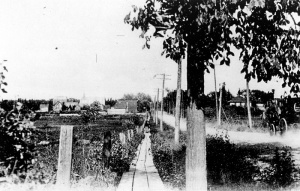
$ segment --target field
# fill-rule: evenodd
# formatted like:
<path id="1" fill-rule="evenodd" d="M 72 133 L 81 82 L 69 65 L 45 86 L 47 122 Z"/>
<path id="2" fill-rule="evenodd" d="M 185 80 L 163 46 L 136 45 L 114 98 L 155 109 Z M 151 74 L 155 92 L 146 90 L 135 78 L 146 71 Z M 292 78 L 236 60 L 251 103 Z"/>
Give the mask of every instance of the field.
<path id="1" fill-rule="evenodd" d="M 137 116 L 117 116 L 103 117 L 100 116 L 87 119 L 83 117 L 45 117 L 35 122 L 36 128 L 34 135 L 36 142 L 36 161 L 26 176 L 19 175 L 20 178 L 15 177 L 12 181 L 16 183 L 24 182 L 34 184 L 33 188 L 43 185 L 50 187 L 56 183 L 56 178 L 58 159 L 60 128 L 61 125 L 74 125 L 73 135 L 72 156 L 72 163 L 71 178 L 72 188 L 76 189 L 85 185 L 91 189 L 100 187 L 109 190 L 113 190 L 118 184 L 122 176 L 123 172 L 128 171 L 131 162 L 135 155 L 136 150 L 144 135 L 139 132 L 139 127 L 142 123 L 141 118 Z M 103 152 L 104 132 L 111 132 L 111 143 L 112 141 L 110 164 L 109 168 L 105 167 L 103 161 Z M 0 183 L 8 189 L 12 186 L 7 183 Z"/>

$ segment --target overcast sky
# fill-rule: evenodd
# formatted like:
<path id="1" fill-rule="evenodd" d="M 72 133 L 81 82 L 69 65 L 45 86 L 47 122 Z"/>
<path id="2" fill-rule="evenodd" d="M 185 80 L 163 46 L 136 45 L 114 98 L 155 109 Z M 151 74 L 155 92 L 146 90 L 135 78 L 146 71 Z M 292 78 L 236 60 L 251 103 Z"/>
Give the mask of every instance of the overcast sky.
<path id="1" fill-rule="evenodd" d="M 1 94 L 1 98 L 21 98 L 48 99 L 57 96 L 80 98 L 84 95 L 91 96 L 121 98 L 124 93 L 131 93 L 144 92 L 152 96 L 156 95 L 155 89 L 162 87 L 162 80 L 152 78 L 156 74 L 165 73 L 171 75 L 166 82 L 166 88 L 173 90 L 176 88 L 177 66 L 175 62 L 162 56 L 162 40 L 153 38 L 151 42 L 151 49 L 142 49 L 144 39 L 139 38 L 140 31 L 132 31 L 129 25 L 124 24 L 124 17 L 131 9 L 131 5 L 135 4 L 142 5 L 144 1 L 138 0 L 71 0 L 67 1 L 61 0 L 0 0 L 0 61 L 8 60 L 5 64 L 9 71 L 6 76 L 8 94 Z M 216 72 L 217 76 L 217 84 L 225 81 L 227 87 L 235 96 L 238 90 L 246 88 L 246 83 L 240 71 L 243 65 L 237 58 L 233 58 L 230 67 L 224 66 L 217 66 Z M 251 82 L 250 89 L 258 89 L 266 91 L 282 87 L 277 83 L 259 84 Z M 205 91 L 207 93 L 214 90 L 213 69 L 210 74 L 206 74 Z M 186 89 L 186 60 L 183 60 L 183 89 Z"/>

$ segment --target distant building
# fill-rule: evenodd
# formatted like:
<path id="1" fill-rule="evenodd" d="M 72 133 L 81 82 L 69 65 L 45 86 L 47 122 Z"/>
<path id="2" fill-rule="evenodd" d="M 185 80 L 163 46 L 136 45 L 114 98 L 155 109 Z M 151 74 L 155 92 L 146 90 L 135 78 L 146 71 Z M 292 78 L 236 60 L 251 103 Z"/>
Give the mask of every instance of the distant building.
<path id="1" fill-rule="evenodd" d="M 90 106 L 93 102 L 97 101 L 100 102 L 101 105 L 104 105 L 105 103 L 105 99 L 101 97 L 87 97 L 86 98 L 85 93 L 81 99 L 80 99 L 79 103 L 80 107 L 82 107 L 86 105 Z"/>
<path id="2" fill-rule="evenodd" d="M 62 104 L 63 106 L 62 102 L 58 101 L 56 101 L 53 105 L 53 111 L 57 113 L 61 112 L 62 110 Z"/>
<path id="3" fill-rule="evenodd" d="M 232 106 L 235 105 L 233 106 L 245 107 L 247 102 L 246 98 L 239 96 L 235 97 L 233 97 L 229 102 L 230 106 Z M 250 101 L 250 106 L 252 105 Z"/>
<path id="4" fill-rule="evenodd" d="M 40 104 L 40 109 L 36 112 L 46 112 L 44 113 L 49 112 L 49 104 L 48 103 L 46 104 L 47 103 L 44 103 Z"/>
<path id="5" fill-rule="evenodd" d="M 137 104 L 138 100 L 137 99 L 129 100 L 123 99 L 119 99 L 121 100 L 118 100 L 116 104 L 112 108 L 107 110 L 109 114 L 118 114 L 133 113 L 137 113 Z"/>

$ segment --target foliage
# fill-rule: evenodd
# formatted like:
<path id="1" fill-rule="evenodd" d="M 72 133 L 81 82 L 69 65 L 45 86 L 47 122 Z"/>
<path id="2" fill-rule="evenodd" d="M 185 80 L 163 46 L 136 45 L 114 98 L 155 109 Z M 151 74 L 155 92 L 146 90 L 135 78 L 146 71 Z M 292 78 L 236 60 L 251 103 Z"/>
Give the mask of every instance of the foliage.
<path id="1" fill-rule="evenodd" d="M 45 103 L 49 103 L 49 111 L 53 110 L 50 108 L 53 107 L 53 102 L 51 106 L 51 99 L 50 101 L 44 100 L 38 100 L 28 99 L 30 100 L 24 99 L 18 99 L 17 101 L 22 103 L 23 105 L 23 109 L 28 110 L 36 111 L 40 109 L 40 104 Z M 16 100 L 2 100 L 0 105 L 5 111 L 9 111 L 13 109 L 16 102 Z"/>
<path id="2" fill-rule="evenodd" d="M 19 176 L 24 176 L 23 173 L 27 173 L 28 170 L 31 169 L 36 159 L 35 156 L 35 145 L 36 141 L 34 136 L 35 128 L 30 120 L 33 119 L 33 113 L 26 113 L 25 111 L 19 110 L 17 108 L 6 113 L 3 109 L 0 114 L 1 123 L 0 130 L 0 153 L 0 161 L 3 161 L 5 166 L 5 174 L 8 176 L 13 174 L 17 174 Z"/>
<path id="3" fill-rule="evenodd" d="M 122 99 L 130 99 L 128 100 L 132 99 L 136 99 L 142 101 L 146 101 L 151 102 L 152 100 L 151 96 L 141 92 L 140 92 L 136 94 L 131 93 L 125 94 L 123 95 Z"/>
<path id="4" fill-rule="evenodd" d="M 92 104 L 91 102 L 90 109 L 95 110 L 102 110 L 101 103 L 98 101 L 94 101 Z"/>
<path id="5" fill-rule="evenodd" d="M 254 176 L 258 171 L 256 164 L 257 155 L 256 152 L 241 148 L 229 142 L 228 137 L 224 134 L 220 134 L 213 136 L 209 136 L 207 139 L 207 161 L 208 181 L 212 184 L 242 182 L 244 183 L 253 181 Z M 180 145 L 175 146 L 173 143 L 174 136 L 173 130 L 164 124 L 165 128 L 166 128 L 164 132 L 156 132 L 151 135 L 151 147 L 154 158 L 154 162 L 163 181 L 173 186 L 181 189 L 185 187 L 185 163 L 186 141 L 186 134 L 180 134 Z"/>
<path id="6" fill-rule="evenodd" d="M 4 71 L 8 72 L 7 68 L 5 67 L 7 66 L 3 66 L 3 69 L 0 73 L 0 89 L 1 89 L 3 93 L 7 93 L 8 92 L 4 89 L 2 85 L 7 86 L 8 85 L 7 82 L 4 81 L 5 79 Z M 3 63 L 0 64 L 1 66 L 2 64 Z M 5 59 L 4 61 L 6 61 Z"/>
<path id="7" fill-rule="evenodd" d="M 109 105 L 110 107 L 114 106 L 117 102 L 118 101 L 111 98 L 109 99 L 105 99 L 105 105 Z"/>
<path id="8" fill-rule="evenodd" d="M 214 183 L 238 183 L 242 182 L 245 183 L 252 182 L 254 175 L 258 173 L 258 169 L 256 166 L 258 155 L 254 152 L 250 152 L 246 150 L 240 148 L 230 142 L 228 136 L 225 134 L 219 134 L 212 136 L 207 137 L 207 161 L 208 179 Z"/>
<path id="9" fill-rule="evenodd" d="M 174 187 L 182 189 L 185 188 L 185 160 L 186 146 L 182 144 L 183 134 L 180 135 L 180 145 L 175 145 L 173 139 L 174 141 L 174 134 L 170 129 L 166 128 L 164 132 L 154 131 L 152 129 L 151 133 L 152 133 L 150 137 L 151 141 L 151 147 L 153 155 L 153 160 L 155 165 L 158 170 L 160 176 L 164 183 L 170 184 L 173 188 Z"/>
<path id="10" fill-rule="evenodd" d="M 166 1 L 162 0 L 156 1 L 152 0 L 148 0 L 143 8 L 138 9 L 135 5 L 133 8 L 135 10 L 125 17 L 124 21 L 132 26 L 132 30 L 141 28 L 142 32 L 141 37 L 145 37 L 146 41 L 145 47 L 150 48 L 149 42 L 152 36 L 160 37 L 164 37 L 163 47 L 164 49 L 163 54 L 176 61 L 185 56 L 186 50 L 188 54 L 188 89 L 193 100 L 196 100 L 201 97 L 204 91 L 204 71 L 210 72 L 209 71 L 208 67 L 214 67 L 213 60 L 216 55 L 216 59 L 222 58 L 221 64 L 226 63 L 228 66 L 230 62 L 229 56 L 234 54 L 230 50 L 229 45 L 232 41 L 230 37 L 231 32 L 229 28 L 229 22 L 232 18 L 229 13 L 227 6 L 227 0 L 225 6 L 220 7 L 220 4 L 216 4 L 212 1 L 183 1 L 179 0 L 173 1 Z M 149 30 L 150 26 L 154 26 L 156 31 L 152 34 L 145 33 Z M 133 16 L 130 14 L 137 14 Z"/>
<path id="11" fill-rule="evenodd" d="M 240 51 L 240 58 L 244 64 L 244 66 L 241 72 L 245 73 L 245 77 L 249 82 L 251 78 L 257 78 L 258 82 L 262 81 L 269 82 L 275 75 L 283 79 L 283 88 L 287 85 L 291 87 L 291 92 L 299 92 L 299 88 L 297 84 L 299 83 L 298 77 L 299 73 L 298 63 L 299 53 L 299 30 L 295 27 L 299 24 L 295 22 L 294 18 L 291 14 L 297 11 L 299 16 L 300 12 L 300 3 L 297 1 L 279 1 L 267 0 L 259 5 L 255 5 L 255 1 L 248 7 L 244 6 L 237 11 L 236 18 L 233 22 L 236 27 L 235 31 L 237 35 L 235 38 L 234 44 Z M 289 26 L 291 18 L 294 21 L 293 25 L 295 28 Z M 292 17 L 288 20 L 288 15 Z"/>
<path id="12" fill-rule="evenodd" d="M 258 188 L 258 187 L 252 185 L 256 185 L 257 181 L 265 182 L 271 184 L 265 186 L 267 190 L 273 190 L 273 183 L 280 186 L 289 185 L 294 180 L 295 168 L 290 152 L 286 150 L 281 151 L 275 150 L 278 147 L 273 144 L 259 144 L 255 145 L 239 144 L 238 145 L 231 143 L 226 133 L 220 133 L 207 137 L 207 164 L 208 182 L 213 188 L 218 186 L 219 184 L 234 185 L 234 187 L 238 187 L 242 185 L 251 185 L 251 187 Z M 173 129 L 164 123 L 165 132 L 155 131 L 151 130 L 151 147 L 155 165 L 163 181 L 177 188 L 184 189 L 185 185 L 185 171 L 184 167 L 185 163 L 185 157 L 187 136 L 185 133 L 181 133 L 180 138 L 180 145 L 175 146 L 173 142 L 174 136 Z M 260 156 L 271 155 L 274 151 L 277 153 L 271 160 L 265 160 Z M 269 168 L 264 168 L 259 165 L 258 161 L 263 161 L 269 165 Z"/>
<path id="13" fill-rule="evenodd" d="M 275 152 L 275 154 L 272 159 L 269 166 L 264 169 L 261 173 L 261 175 L 260 180 L 267 183 L 272 186 L 277 187 L 285 187 L 289 185 L 295 181 L 295 177 L 294 176 L 297 171 L 296 166 L 295 168 L 294 160 L 292 160 L 292 156 L 290 151 L 286 148 L 282 150 L 280 150 L 277 148 Z"/>
<path id="14" fill-rule="evenodd" d="M 152 99 L 150 95 L 140 92 L 136 94 L 124 94 L 122 98 L 122 99 L 135 100 L 136 98 L 137 102 L 137 111 L 140 112 L 144 112 L 147 110 L 144 108 L 150 108 L 150 104 L 152 101 Z"/>
<path id="15" fill-rule="evenodd" d="M 136 150 L 142 139 L 142 135 L 135 131 L 135 123 L 128 120 L 121 124 L 114 121 L 117 119 L 112 119 L 108 122 L 116 125 L 112 128 L 104 127 L 92 127 L 88 125 L 79 126 L 75 126 L 73 131 L 72 170 L 71 172 L 72 184 L 78 183 L 79 185 L 82 181 L 89 180 L 88 185 L 96 181 L 98 185 L 103 188 L 104 187 L 116 186 L 120 180 L 122 173 L 128 171 L 131 162 L 135 155 Z M 52 184 L 56 182 L 56 178 L 60 129 L 55 127 L 45 126 L 47 127 L 40 128 L 34 133 L 38 140 L 37 149 L 37 161 L 34 165 L 32 170 L 27 175 L 28 182 L 47 184 Z M 111 162 L 109 168 L 105 168 L 103 164 L 103 159 L 102 150 L 104 139 L 104 132 L 111 131 L 112 135 Z M 128 129 L 133 129 L 133 136 L 130 141 L 127 141 L 125 145 L 120 143 L 119 133 L 126 133 Z"/>
<path id="16" fill-rule="evenodd" d="M 270 81 L 274 75 L 284 79 L 283 88 L 287 85 L 291 87 L 291 91 L 298 92 L 299 74 L 298 62 L 299 54 L 298 48 L 299 44 L 299 30 L 292 14 L 296 12 L 300 13 L 300 3 L 297 1 L 281 1 L 267 0 L 262 2 L 257 0 L 223 1 L 187 1 L 177 0 L 173 1 L 157 0 L 147 0 L 145 5 L 142 9 L 134 6 L 132 11 L 125 17 L 124 22 L 132 26 L 132 30 L 137 29 L 141 29 L 141 37 L 145 38 L 145 43 L 144 47 L 150 48 L 149 42 L 152 36 L 164 38 L 163 46 L 165 55 L 176 61 L 185 56 L 186 51 L 188 55 L 188 64 L 187 69 L 188 75 L 188 88 L 190 92 L 190 96 L 195 100 L 200 99 L 204 91 L 204 71 L 210 72 L 208 67 L 214 67 L 214 60 L 220 60 L 220 64 L 230 65 L 230 56 L 234 56 L 231 50 L 233 45 L 240 50 L 240 58 L 245 66 L 242 71 L 248 81 L 252 78 L 257 78 L 258 81 Z M 294 23 L 294 29 L 288 26 L 289 22 L 287 15 L 291 17 Z M 156 31 L 152 34 L 148 34 L 150 27 L 154 27 Z"/>

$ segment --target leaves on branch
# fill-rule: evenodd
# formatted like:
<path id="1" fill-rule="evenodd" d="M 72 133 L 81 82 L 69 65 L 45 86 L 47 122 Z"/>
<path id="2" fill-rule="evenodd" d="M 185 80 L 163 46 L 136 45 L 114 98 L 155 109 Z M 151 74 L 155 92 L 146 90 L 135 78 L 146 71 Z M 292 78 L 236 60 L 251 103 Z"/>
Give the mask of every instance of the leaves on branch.
<path id="1" fill-rule="evenodd" d="M 299 30 L 282 28 L 289 23 L 285 13 L 300 12 L 300 4 L 297 0 L 285 1 L 281 1 L 267 0 L 256 3 L 250 0 L 224 1 L 220 4 L 215 5 L 215 1 L 197 1 L 175 0 L 171 1 L 159 0 L 147 0 L 144 8 L 139 9 L 135 6 L 133 12 L 138 16 L 127 15 L 123 21 L 132 26 L 132 30 L 137 29 L 142 29 L 142 39 L 151 26 L 155 27 L 155 32 L 151 35 L 157 37 L 164 38 L 162 55 L 169 57 L 173 60 L 177 60 L 184 56 L 186 52 L 190 58 L 188 63 L 189 71 L 193 71 L 189 75 L 188 81 L 189 85 L 192 89 L 191 96 L 197 98 L 199 94 L 203 93 L 202 82 L 199 76 L 205 71 L 209 72 L 208 67 L 214 68 L 213 59 L 221 59 L 220 65 L 230 65 L 230 61 L 229 57 L 234 55 L 231 49 L 232 44 L 240 51 L 239 59 L 245 64 L 241 72 L 245 74 L 245 79 L 249 80 L 254 77 L 259 81 L 270 81 L 274 76 L 283 77 L 285 85 L 291 85 L 295 83 L 300 83 L 300 75 L 294 70 L 299 70 Z M 150 48 L 147 39 L 144 47 Z M 233 25 L 236 30 L 231 30 Z M 299 90 L 296 87 L 292 90 Z"/>

